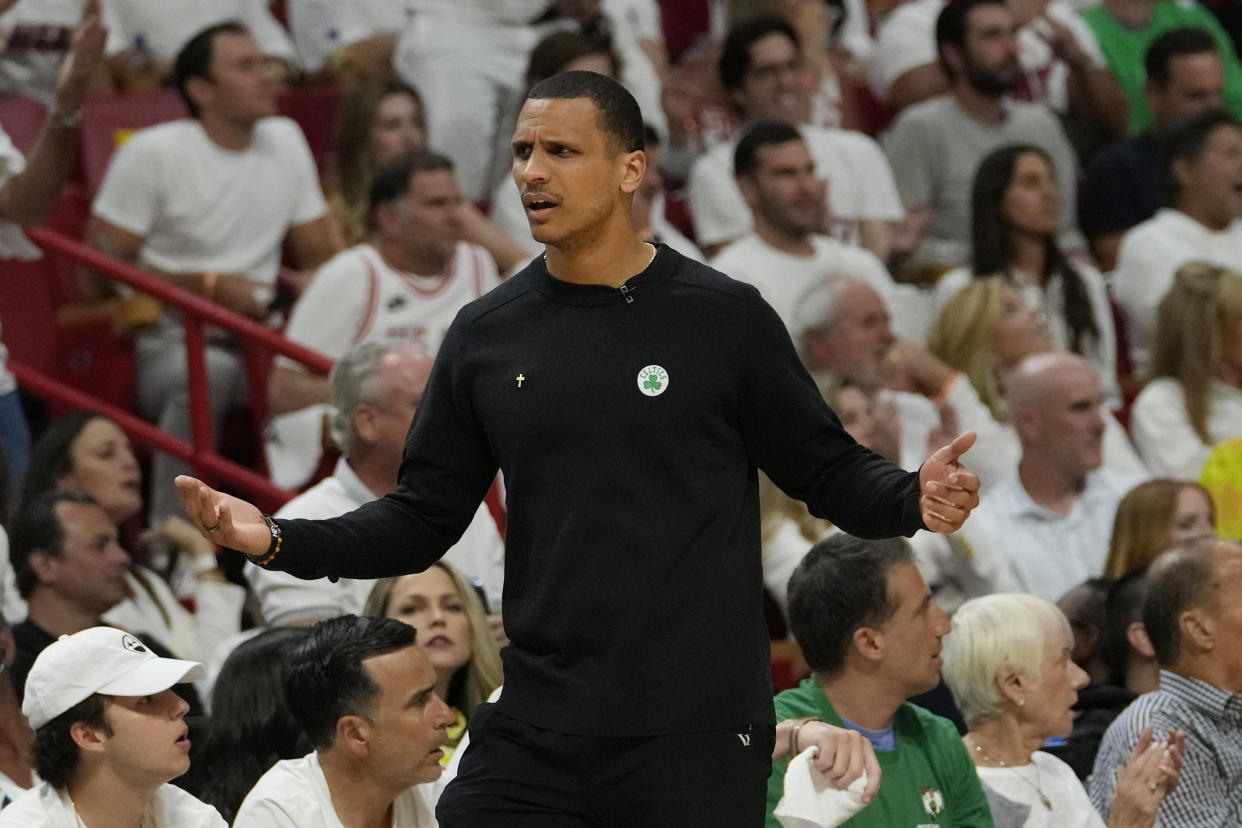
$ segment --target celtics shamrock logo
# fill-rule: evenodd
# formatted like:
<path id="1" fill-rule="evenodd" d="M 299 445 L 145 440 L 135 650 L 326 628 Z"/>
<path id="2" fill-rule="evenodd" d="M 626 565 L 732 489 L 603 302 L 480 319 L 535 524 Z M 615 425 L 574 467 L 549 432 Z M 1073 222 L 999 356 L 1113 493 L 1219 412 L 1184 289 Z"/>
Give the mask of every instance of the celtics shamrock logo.
<path id="1" fill-rule="evenodd" d="M 638 387 L 641 393 L 647 396 L 657 396 L 661 394 L 667 389 L 669 382 L 669 376 L 667 371 L 659 365 L 650 365 L 645 367 L 638 372 L 637 381 Z"/>

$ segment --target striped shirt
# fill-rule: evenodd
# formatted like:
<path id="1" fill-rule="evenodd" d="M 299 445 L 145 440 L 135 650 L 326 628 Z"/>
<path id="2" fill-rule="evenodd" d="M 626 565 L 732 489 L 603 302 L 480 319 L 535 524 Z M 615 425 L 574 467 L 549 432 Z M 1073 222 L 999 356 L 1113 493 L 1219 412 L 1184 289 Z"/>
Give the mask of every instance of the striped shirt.
<path id="1" fill-rule="evenodd" d="M 1159 690 L 1140 696 L 1109 726 L 1100 747 L 1089 783 L 1092 803 L 1107 822 L 1119 767 L 1126 763 L 1144 727 L 1153 726 L 1157 740 L 1172 728 L 1185 733 L 1185 748 L 1179 782 L 1159 808 L 1157 824 L 1163 828 L 1217 828 L 1242 825 L 1242 697 L 1202 681 L 1161 670 Z"/>

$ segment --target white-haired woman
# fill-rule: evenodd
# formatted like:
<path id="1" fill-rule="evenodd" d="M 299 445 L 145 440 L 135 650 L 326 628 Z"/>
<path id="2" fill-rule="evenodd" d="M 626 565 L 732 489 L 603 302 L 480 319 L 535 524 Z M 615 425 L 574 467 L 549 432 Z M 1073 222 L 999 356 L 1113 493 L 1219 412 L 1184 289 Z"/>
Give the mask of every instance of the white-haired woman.
<path id="1" fill-rule="evenodd" d="M 1104 824 L 1071 768 L 1062 761 L 1037 749 L 1051 737 L 1070 734 L 1078 689 L 1087 684 L 1088 675 L 1071 660 L 1072 634 L 1067 619 L 1054 605 L 1028 594 L 995 594 L 965 602 L 954 616 L 953 631 L 944 639 L 943 674 L 970 730 L 964 738 L 988 798 L 997 828 L 1100 828 Z M 1182 751 L 1182 735 L 1174 732 L 1167 741 L 1153 742 L 1149 727 L 1120 773 L 1108 828 L 1151 828 L 1159 804 L 1177 783 Z"/>

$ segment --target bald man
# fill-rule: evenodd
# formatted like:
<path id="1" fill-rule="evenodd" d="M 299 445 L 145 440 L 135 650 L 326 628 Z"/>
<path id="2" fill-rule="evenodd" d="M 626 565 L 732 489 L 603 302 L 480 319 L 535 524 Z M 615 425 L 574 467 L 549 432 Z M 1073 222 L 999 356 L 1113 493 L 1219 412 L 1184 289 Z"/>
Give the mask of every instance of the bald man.
<path id="1" fill-rule="evenodd" d="M 1102 573 L 1117 502 L 1142 477 L 1103 466 L 1105 423 L 1101 407 L 1104 397 L 1096 373 L 1086 359 L 1064 351 L 1027 357 L 1006 380 L 1007 398 L 1022 452 L 1017 470 L 985 493 L 976 520 L 996 539 L 1022 589 L 1053 602 L 1077 584 Z"/>

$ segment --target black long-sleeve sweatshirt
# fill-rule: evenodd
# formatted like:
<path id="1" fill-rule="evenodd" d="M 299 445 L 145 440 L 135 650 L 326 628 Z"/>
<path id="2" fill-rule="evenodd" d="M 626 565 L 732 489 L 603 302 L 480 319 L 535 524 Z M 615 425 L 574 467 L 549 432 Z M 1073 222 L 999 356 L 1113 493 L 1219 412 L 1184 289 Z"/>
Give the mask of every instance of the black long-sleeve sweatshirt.
<path id="1" fill-rule="evenodd" d="M 910 534 L 921 527 L 917 476 L 891 465 L 849 438 L 801 365 L 780 319 L 753 289 L 661 246 L 651 266 L 619 288 L 567 284 L 549 275 L 541 259 L 460 312 L 445 340 L 409 432 L 397 491 L 340 518 L 324 521 L 282 520 L 283 546 L 272 566 L 309 579 L 329 575 L 367 579 L 422 570 L 438 559 L 466 528 L 498 467 L 504 471 L 508 500 L 504 625 L 513 645 L 503 650 L 505 688 L 500 707 L 508 714 L 550 731 L 595 736 L 640 736 L 722 728 L 773 721 L 762 598 L 757 467 L 792 496 L 852 534 L 869 538 Z"/>

